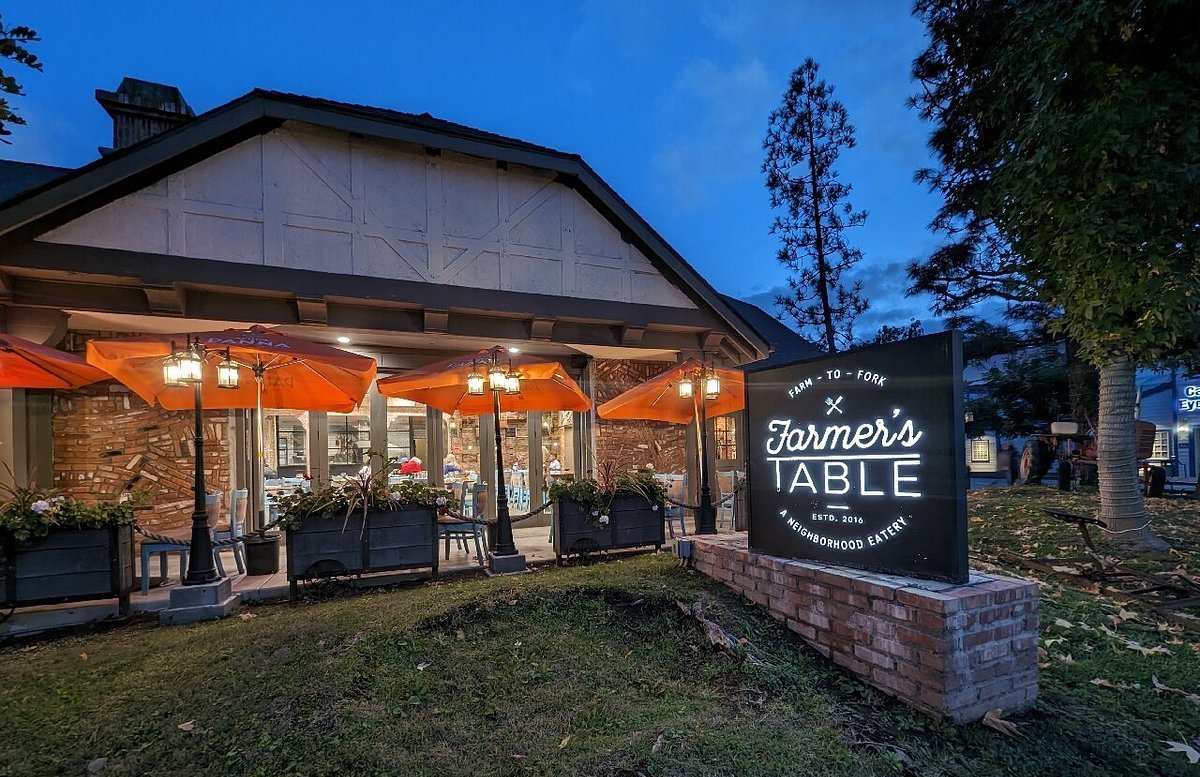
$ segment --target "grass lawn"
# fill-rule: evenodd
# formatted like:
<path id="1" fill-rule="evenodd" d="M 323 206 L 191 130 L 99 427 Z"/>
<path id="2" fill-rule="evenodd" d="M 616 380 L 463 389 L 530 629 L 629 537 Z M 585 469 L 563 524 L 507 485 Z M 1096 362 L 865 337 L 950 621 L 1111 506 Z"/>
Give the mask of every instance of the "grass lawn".
<path id="1" fill-rule="evenodd" d="M 1195 774 L 1184 753 L 1168 753 L 1163 739 L 1190 743 L 1200 732 L 1200 680 L 1200 625 L 1164 620 L 1139 603 L 1097 592 L 1066 570 L 1042 579 L 1042 694 L 1035 711 L 1011 717 L 1022 733 L 1012 737 L 978 725 L 959 728 L 934 723 L 847 677 L 760 611 L 664 554 L 498 579 L 467 579 L 288 604 L 245 607 L 243 617 L 193 627 L 161 629 L 146 621 L 99 634 L 67 638 L 0 651 L 0 775 L 86 774 L 90 761 L 107 758 L 102 775 L 696 775 L 1102 775 Z M 1009 554 L 1064 557 L 1081 555 L 1076 530 L 1040 516 L 1043 504 L 1088 514 L 1095 497 L 1024 486 L 971 493 L 973 565 L 1012 570 Z M 1175 569 L 1200 575 L 1200 501 L 1150 501 L 1161 533 L 1179 549 L 1139 563 L 1144 570 Z M 751 645 L 728 654 L 709 646 L 696 622 L 679 611 L 674 602 L 704 601 L 710 617 Z"/>

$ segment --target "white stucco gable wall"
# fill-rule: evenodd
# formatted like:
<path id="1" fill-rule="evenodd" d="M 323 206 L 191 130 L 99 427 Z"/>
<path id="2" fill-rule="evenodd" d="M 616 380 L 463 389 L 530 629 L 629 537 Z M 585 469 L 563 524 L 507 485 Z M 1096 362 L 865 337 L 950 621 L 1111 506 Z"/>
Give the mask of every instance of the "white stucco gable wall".
<path id="1" fill-rule="evenodd" d="M 450 285 L 692 308 L 697 306 L 574 190 L 554 181 L 551 173 L 517 166 L 501 170 L 494 162 L 453 155 L 434 156 L 407 146 L 291 123 L 267 134 L 240 143 L 136 193 L 128 195 L 41 236 L 43 241 Z"/>

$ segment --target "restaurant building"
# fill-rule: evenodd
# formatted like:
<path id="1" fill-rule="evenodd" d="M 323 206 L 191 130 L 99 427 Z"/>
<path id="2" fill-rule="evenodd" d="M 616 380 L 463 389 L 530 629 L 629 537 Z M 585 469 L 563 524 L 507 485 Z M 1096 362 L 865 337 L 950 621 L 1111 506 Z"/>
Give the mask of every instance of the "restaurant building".
<path id="1" fill-rule="evenodd" d="M 1190 375 L 1181 370 L 1167 371 L 1140 370 L 1137 377 L 1138 397 L 1138 418 L 1155 423 L 1156 429 L 1151 463 L 1163 466 L 1169 478 L 1195 481 L 1200 470 L 1200 382 L 1200 375 Z"/>
<path id="2" fill-rule="evenodd" d="M 559 360 L 598 405 L 676 362 L 697 355 L 730 367 L 769 357 L 763 311 L 720 295 L 579 156 L 430 117 L 257 89 L 197 117 L 174 88 L 126 78 L 115 92 L 97 91 L 97 99 L 113 119 L 112 148 L 78 170 L 0 162 L 0 303 L 4 331 L 81 354 L 88 339 L 139 333 L 192 332 L 259 324 L 373 356 L 383 376 L 498 344 Z M 0 460 L 18 482 L 37 481 L 81 495 L 110 497 L 144 488 L 156 507 L 144 521 L 157 528 L 184 525 L 191 512 L 192 415 L 154 409 L 115 381 L 69 392 L 0 391 Z M 344 414 L 268 409 L 264 431 L 266 465 L 277 475 L 326 479 L 360 469 L 367 450 L 422 459 L 433 481 L 440 481 L 444 457 L 453 453 L 464 471 L 494 472 L 491 418 L 459 417 L 372 391 L 356 411 Z M 505 457 L 527 470 L 529 490 L 537 496 L 549 470 L 585 475 L 603 461 L 690 473 L 695 490 L 697 430 L 652 422 L 602 422 L 593 412 L 503 413 Z M 206 411 L 207 483 L 223 490 L 246 485 L 250 467 L 249 412 Z M 709 425 L 727 466 L 740 460 L 735 418 Z M 791 352 L 818 353 L 784 327 L 768 332 Z"/>

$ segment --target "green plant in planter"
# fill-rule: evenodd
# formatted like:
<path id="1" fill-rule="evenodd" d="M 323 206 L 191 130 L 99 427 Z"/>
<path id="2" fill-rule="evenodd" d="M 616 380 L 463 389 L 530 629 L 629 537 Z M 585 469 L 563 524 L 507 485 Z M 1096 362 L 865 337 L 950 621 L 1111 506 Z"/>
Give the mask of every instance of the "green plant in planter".
<path id="1" fill-rule="evenodd" d="M 450 490 L 417 481 L 406 481 L 389 485 L 388 478 L 396 463 L 396 459 L 385 459 L 381 454 L 371 451 L 368 456 L 382 458 L 383 464 L 375 474 L 360 474 L 340 484 L 315 484 L 311 491 L 298 490 L 279 499 L 280 520 L 279 525 L 283 528 L 297 526 L 310 517 L 327 519 L 341 516 L 344 524 L 354 512 L 361 512 L 364 518 L 369 511 L 389 511 L 415 505 L 437 508 L 439 513 L 457 509 L 457 501 Z"/>
<path id="2" fill-rule="evenodd" d="M 135 492 L 132 498 L 122 502 L 99 501 L 94 503 L 86 503 L 72 497 L 62 496 L 49 489 L 27 486 L 7 486 L 0 486 L 0 531 L 9 534 L 19 543 L 26 544 L 46 536 L 54 527 L 81 529 L 130 524 L 134 522 L 134 508 L 143 498 L 142 492 Z"/>
<path id="3" fill-rule="evenodd" d="M 608 512 L 615 497 L 622 496 L 641 496 L 657 509 L 665 502 L 666 490 L 664 485 L 647 472 L 627 473 L 616 474 L 601 467 L 602 480 L 586 478 L 569 481 L 557 481 L 551 484 L 548 490 L 550 500 L 565 499 L 575 501 L 584 507 L 596 524 L 604 525 L 608 523 Z"/>

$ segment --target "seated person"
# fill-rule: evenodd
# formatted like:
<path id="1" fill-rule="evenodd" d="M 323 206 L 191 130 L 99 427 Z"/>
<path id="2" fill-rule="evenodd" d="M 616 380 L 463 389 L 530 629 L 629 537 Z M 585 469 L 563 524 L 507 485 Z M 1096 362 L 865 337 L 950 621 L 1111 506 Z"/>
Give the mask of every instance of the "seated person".
<path id="1" fill-rule="evenodd" d="M 399 469 L 399 475 L 414 475 L 420 473 L 422 470 L 422 460 L 418 457 L 414 456 L 406 461 Z"/>
<path id="2" fill-rule="evenodd" d="M 557 457 L 552 455 L 547 467 L 547 471 L 552 475 L 559 474 L 562 472 L 562 466 Z"/>
<path id="3" fill-rule="evenodd" d="M 460 472 L 461 468 L 456 459 L 455 455 L 453 453 L 449 453 L 444 457 L 443 472 L 444 475 Z"/>

